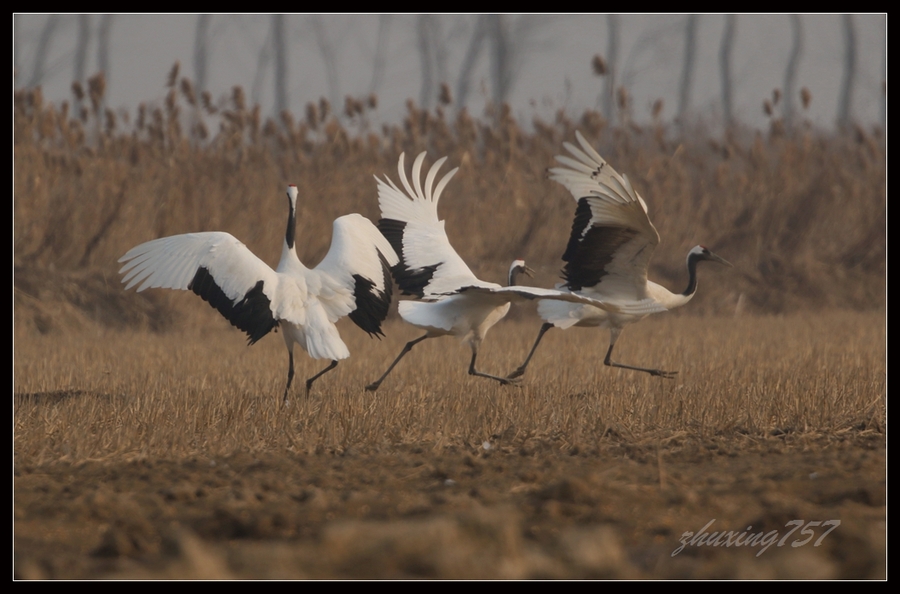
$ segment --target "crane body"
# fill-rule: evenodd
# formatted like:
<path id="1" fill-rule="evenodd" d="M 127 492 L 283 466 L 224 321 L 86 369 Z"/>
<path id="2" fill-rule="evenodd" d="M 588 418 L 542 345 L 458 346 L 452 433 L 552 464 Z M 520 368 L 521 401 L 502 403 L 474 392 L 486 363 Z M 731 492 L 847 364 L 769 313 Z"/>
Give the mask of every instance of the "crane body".
<path id="1" fill-rule="evenodd" d="M 217 310 L 233 325 L 247 334 L 249 344 L 253 344 L 279 326 L 289 354 L 289 370 L 284 395 L 285 402 L 294 376 L 293 347 L 298 343 L 312 358 L 331 360 L 330 365 L 306 381 L 307 395 L 314 381 L 350 355 L 334 323 L 346 315 L 371 336 L 383 336 L 381 325 L 389 309 L 392 291 L 390 269 L 399 259 L 388 242 L 370 221 L 358 214 L 345 215 L 334 221 L 331 247 L 322 262 L 313 269 L 307 268 L 297 256 L 295 240 L 297 188 L 291 184 L 287 190 L 289 214 L 281 258 L 274 271 L 232 235 L 222 232 L 189 233 L 148 241 L 133 248 L 120 258 L 126 290 L 136 287 L 138 292 L 151 288 L 191 290 Z"/>
<path id="2" fill-rule="evenodd" d="M 604 361 L 604 365 L 644 372 L 671 380 L 677 372 L 633 366 L 614 362 L 611 358 L 614 345 L 625 326 L 639 321 L 650 314 L 673 309 L 687 304 L 695 294 L 697 287 L 696 267 L 700 261 L 711 261 L 728 266 L 732 265 L 700 244 L 689 251 L 686 261 L 689 278 L 687 289 L 680 293 L 674 293 L 647 278 L 649 262 L 659 241 L 659 235 L 648 216 L 646 204 L 625 176 L 619 174 L 593 149 L 579 131 L 575 133 L 581 148 L 565 142 L 565 147 L 572 156 L 556 156 L 563 166 L 550 169 L 550 178 L 562 184 L 577 202 L 570 238 L 562 258 L 566 263 L 562 271 L 564 282 L 557 285 L 557 289 L 619 304 L 652 302 L 657 308 L 648 307 L 643 311 L 608 311 L 590 305 L 558 301 L 540 301 L 537 314 L 545 321 L 532 348 L 524 363 L 506 377 L 513 379 L 522 376 L 545 333 L 553 327 L 565 329 L 575 326 L 608 328 L 610 332 L 610 342 Z"/>

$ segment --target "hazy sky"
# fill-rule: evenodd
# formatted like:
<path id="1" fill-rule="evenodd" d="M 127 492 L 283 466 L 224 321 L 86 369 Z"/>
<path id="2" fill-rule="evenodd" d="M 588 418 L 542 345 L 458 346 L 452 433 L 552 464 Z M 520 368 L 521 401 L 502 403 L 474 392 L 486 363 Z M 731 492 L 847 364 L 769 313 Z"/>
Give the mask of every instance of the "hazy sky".
<path id="1" fill-rule="evenodd" d="M 324 97 L 338 98 L 342 107 L 345 95 L 366 96 L 374 86 L 380 100 L 375 122 L 399 122 L 407 99 L 423 100 L 422 18 L 404 13 L 384 19 L 376 15 L 288 15 L 285 22 L 288 73 L 287 84 L 290 109 L 300 116 L 306 103 Z M 608 16 L 590 15 L 502 15 L 511 49 L 508 65 L 513 80 L 509 100 L 517 116 L 528 123 L 535 115 L 548 119 L 561 107 L 573 115 L 597 105 L 604 81 L 593 73 L 590 62 L 595 54 L 608 55 Z M 115 15 L 111 21 L 107 101 L 110 107 L 133 112 L 140 102 L 162 102 L 167 74 L 175 60 L 181 63 L 181 75 L 193 78 L 197 15 Z M 634 119 L 648 121 L 652 103 L 662 98 L 664 119 L 676 115 L 684 57 L 686 15 L 620 15 L 617 79 L 632 95 Z M 226 96 L 234 84 L 243 86 L 249 98 L 259 102 L 265 114 L 271 114 L 274 105 L 273 62 L 269 41 L 272 19 L 269 15 L 213 15 L 209 28 L 208 89 L 217 97 Z M 732 59 L 735 116 L 747 123 L 761 127 L 766 123 L 761 104 L 783 85 L 792 42 L 789 15 L 738 15 Z M 844 73 L 845 38 L 842 15 L 802 15 L 802 52 L 798 68 L 797 89 L 807 87 L 813 96 L 808 118 L 816 125 L 829 128 L 835 121 Z M 857 49 L 853 97 L 853 117 L 864 124 L 879 123 L 884 105 L 886 14 L 853 15 Z M 691 113 L 715 125 L 722 115 L 719 58 L 725 19 L 722 15 L 699 15 L 696 31 L 696 68 L 691 89 Z M 436 84 L 445 79 L 454 93 L 477 19 L 470 15 L 435 15 L 426 36 L 432 56 L 427 73 Z M 59 102 L 70 97 L 79 27 L 78 15 L 56 15 L 39 80 L 47 100 Z M 40 43 L 49 15 L 14 14 L 15 85 L 18 89 L 34 80 Z M 469 110 L 479 115 L 492 91 L 491 46 L 485 41 L 473 71 Z M 97 72 L 99 14 L 89 18 L 88 75 Z M 381 32 L 384 73 L 373 81 L 373 71 Z M 331 72 L 322 57 L 330 55 Z"/>

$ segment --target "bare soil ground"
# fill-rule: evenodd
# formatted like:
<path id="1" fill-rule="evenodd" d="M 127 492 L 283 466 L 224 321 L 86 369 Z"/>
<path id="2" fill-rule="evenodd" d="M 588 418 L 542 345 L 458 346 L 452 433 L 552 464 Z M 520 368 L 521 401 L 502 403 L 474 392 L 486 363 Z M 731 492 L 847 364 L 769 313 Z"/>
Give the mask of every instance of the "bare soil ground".
<path id="1" fill-rule="evenodd" d="M 883 439 L 876 435 L 857 434 L 825 442 L 780 436 L 762 440 L 671 440 L 655 446 L 609 445 L 596 451 L 562 452 L 550 446 L 504 447 L 500 438 L 492 449 L 398 447 L 386 452 L 300 454 L 288 452 L 237 453 L 227 457 L 62 464 L 16 469 L 15 541 L 17 578 L 621 578 L 885 578 L 885 464 Z M 706 532 L 733 531 L 739 534 L 733 547 L 692 544 L 676 550 L 714 519 Z M 815 546 L 825 527 L 816 527 L 809 543 L 799 530 L 784 539 L 796 522 L 840 520 L 840 525 Z M 739 535 L 774 531 L 777 537 L 761 539 Z"/>
<path id="2" fill-rule="evenodd" d="M 680 369 L 679 379 L 668 381 L 600 366 L 607 333 L 585 328 L 551 334 L 521 387 L 509 388 L 466 375 L 467 351 L 451 338 L 424 342 L 374 396 L 362 389 L 413 335 L 410 328 L 391 321 L 385 341 L 369 341 L 351 326 L 341 327 L 354 355 L 316 385 L 308 399 L 298 387 L 288 408 L 280 406 L 286 359 L 282 340 L 271 337 L 248 349 L 228 325 L 160 334 L 113 331 L 91 326 L 43 335 L 27 322 L 16 324 L 14 512 L 15 578 L 25 579 L 134 578 L 846 578 L 886 578 L 886 478 L 884 315 L 835 312 L 828 316 L 721 318 L 663 316 L 628 329 L 620 342 L 620 360 Z M 485 344 L 484 368 L 494 372 L 515 368 L 538 326 L 530 317 L 500 324 Z M 322 367 L 301 354 L 297 358 L 300 379 Z"/>

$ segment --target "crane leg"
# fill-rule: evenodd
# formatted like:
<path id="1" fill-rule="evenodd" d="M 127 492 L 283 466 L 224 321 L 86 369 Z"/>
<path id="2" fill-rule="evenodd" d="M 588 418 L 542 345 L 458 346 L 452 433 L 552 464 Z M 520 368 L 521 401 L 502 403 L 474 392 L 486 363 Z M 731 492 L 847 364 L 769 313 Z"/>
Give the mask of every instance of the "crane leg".
<path id="1" fill-rule="evenodd" d="M 333 369 L 337 366 L 338 362 L 337 360 L 332 360 L 331 364 L 321 371 L 310 378 L 306 382 L 306 394 L 308 398 L 308 396 L 312 385 L 314 381 L 329 371 Z"/>
<path id="2" fill-rule="evenodd" d="M 473 353 L 468 372 L 471 375 L 492 379 L 497 381 L 504 385 L 509 385 L 518 383 L 517 379 L 504 378 L 477 371 L 475 368 L 475 363 L 477 355 L 477 352 L 473 351 Z"/>
<path id="3" fill-rule="evenodd" d="M 656 369 L 645 368 L 616 363 L 611 360 L 611 354 L 615 343 L 611 343 L 607 352 L 604 362 L 605 365 L 615 367 L 645 372 L 651 374 L 649 375 L 658 376 L 667 379 L 673 379 L 678 372 L 676 371 L 667 371 Z"/>
<path id="4" fill-rule="evenodd" d="M 387 376 L 403 357 L 418 343 L 429 337 L 427 334 L 419 338 L 411 341 L 406 344 L 400 353 L 382 376 L 375 381 L 366 386 L 366 391 L 376 391 L 380 386 L 380 385 Z"/>
<path id="5" fill-rule="evenodd" d="M 285 390 L 283 399 L 283 403 L 287 403 L 289 389 L 291 385 L 294 375 L 294 367 L 292 351 L 293 350 L 289 349 L 289 366 L 287 384 Z"/>
<path id="6" fill-rule="evenodd" d="M 540 343 L 543 336 L 550 328 L 554 327 L 554 325 L 546 321 L 542 326 L 535 342 L 525 361 L 514 371 L 507 375 L 507 379 L 514 379 L 523 376 L 528 365 L 537 348 L 538 344 Z"/>

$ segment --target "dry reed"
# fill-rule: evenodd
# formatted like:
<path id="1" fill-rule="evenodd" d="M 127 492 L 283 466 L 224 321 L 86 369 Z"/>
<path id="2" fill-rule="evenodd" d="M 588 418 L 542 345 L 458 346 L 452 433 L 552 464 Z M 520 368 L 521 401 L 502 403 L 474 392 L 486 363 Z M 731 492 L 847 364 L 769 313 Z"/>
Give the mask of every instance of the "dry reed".
<path id="1" fill-rule="evenodd" d="M 378 218 L 373 174 L 394 173 L 399 152 L 429 151 L 429 161 L 448 154 L 450 166 L 461 166 L 440 206 L 452 243 L 480 276 L 499 280 L 511 259 L 522 256 L 541 273 L 538 281 L 546 287 L 555 282 L 575 205 L 564 189 L 546 179 L 546 170 L 579 128 L 616 169 L 627 175 L 646 199 L 662 240 L 651 267 L 651 277 L 677 290 L 685 281 L 683 258 L 690 247 L 701 242 L 737 265 L 728 275 L 703 271 L 699 296 L 691 308 L 696 312 L 731 311 L 740 298 L 746 312 L 773 313 L 833 307 L 868 309 L 883 306 L 885 289 L 886 164 L 884 139 L 876 133 L 837 134 L 798 125 L 790 134 L 769 135 L 734 127 L 720 140 L 700 130 L 672 131 L 660 125 L 615 127 L 591 111 L 574 121 L 561 111 L 554 122 L 533 121 L 533 131 L 522 128 L 505 105 L 476 120 L 463 110 L 451 118 L 441 108 L 429 113 L 410 103 L 404 122 L 375 133 L 368 129 L 366 112 L 378 104 L 371 98 L 346 100 L 353 116 L 341 121 L 327 102 L 308 106 L 306 119 L 283 113 L 278 121 L 261 122 L 258 107 L 248 107 L 242 89 L 235 89 L 230 100 L 196 108 L 190 81 L 170 79 L 171 91 L 162 106 L 142 106 L 133 129 L 124 113 L 102 127 L 102 115 L 88 113 L 86 122 L 42 100 L 39 90 L 19 90 L 14 101 L 14 260 L 17 278 L 30 270 L 91 271 L 114 278 L 117 258 L 137 242 L 165 235 L 213 229 L 231 232 L 268 263 L 277 260 L 285 214 L 281 193 L 288 182 L 300 188 L 301 208 L 297 232 L 302 259 L 313 263 L 328 250 L 331 220 L 350 211 Z M 92 86 L 93 96 L 103 93 L 102 80 Z"/>

